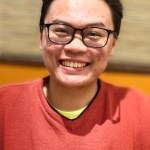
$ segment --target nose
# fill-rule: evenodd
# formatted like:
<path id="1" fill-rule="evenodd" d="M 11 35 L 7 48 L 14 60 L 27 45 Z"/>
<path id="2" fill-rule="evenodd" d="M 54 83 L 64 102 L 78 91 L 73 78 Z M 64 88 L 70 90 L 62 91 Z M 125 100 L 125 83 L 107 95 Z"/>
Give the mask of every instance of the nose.
<path id="1" fill-rule="evenodd" d="M 87 51 L 87 46 L 83 43 L 81 34 L 79 32 L 81 31 L 76 31 L 76 32 L 73 39 L 70 43 L 65 45 L 64 48 L 65 51 L 69 51 L 73 53 L 83 53 Z"/>

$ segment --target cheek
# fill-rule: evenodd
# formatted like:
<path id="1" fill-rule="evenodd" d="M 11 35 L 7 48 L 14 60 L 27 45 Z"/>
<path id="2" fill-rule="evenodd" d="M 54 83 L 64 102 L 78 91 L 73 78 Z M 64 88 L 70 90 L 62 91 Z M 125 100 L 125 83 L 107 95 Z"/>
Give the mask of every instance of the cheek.
<path id="1" fill-rule="evenodd" d="M 45 55 L 52 58 L 53 57 L 57 57 L 59 54 L 60 56 L 61 50 L 62 49 L 60 45 L 46 44 L 44 48 L 43 47 L 43 51 L 44 55 Z"/>
<path id="2" fill-rule="evenodd" d="M 94 70 L 96 75 L 100 75 L 106 68 L 107 66 L 108 56 L 107 52 L 103 49 L 101 49 L 96 53 L 95 57 L 95 61 Z"/>
<path id="3" fill-rule="evenodd" d="M 47 46 L 49 45 L 45 46 L 44 50 L 43 48 L 43 52 L 46 56 L 50 57 L 53 57 L 55 54 L 55 48 L 54 50 L 53 46 Z"/>
<path id="4" fill-rule="evenodd" d="M 59 58 L 60 60 L 62 46 L 61 45 L 57 45 L 51 44 L 50 45 L 46 45 L 43 49 L 43 57 L 44 63 L 47 68 L 49 71 L 50 72 L 59 66 Z"/>
<path id="5" fill-rule="evenodd" d="M 98 50 L 95 57 L 98 61 L 107 61 L 109 58 L 111 54 L 111 48 L 106 45 L 106 46 L 100 49 L 98 49 Z"/>
<path id="6" fill-rule="evenodd" d="M 100 61 L 104 60 L 106 56 L 106 52 L 103 50 L 99 50 L 96 54 L 96 58 L 95 56 L 96 60 L 96 61 Z"/>
<path id="7" fill-rule="evenodd" d="M 49 46 L 48 45 L 44 47 L 43 52 L 43 57 L 44 63 L 49 72 L 52 73 L 54 69 L 58 65 L 58 61 L 57 61 L 59 58 L 58 52 L 55 46 L 51 46 L 53 45 Z"/>
<path id="8" fill-rule="evenodd" d="M 50 42 L 48 38 L 45 37 L 47 36 L 44 31 L 42 41 L 41 42 L 43 54 L 47 56 L 48 55 L 51 57 L 55 55 L 56 52 L 60 51 L 60 50 L 62 46 L 60 45 L 55 44 L 51 42 Z"/>

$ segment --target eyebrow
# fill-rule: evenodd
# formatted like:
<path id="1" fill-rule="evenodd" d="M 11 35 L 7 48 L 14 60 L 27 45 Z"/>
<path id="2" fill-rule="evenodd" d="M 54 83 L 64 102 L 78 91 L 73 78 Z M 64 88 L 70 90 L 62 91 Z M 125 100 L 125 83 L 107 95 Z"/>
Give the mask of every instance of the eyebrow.
<path id="1" fill-rule="evenodd" d="M 85 27 L 107 27 L 101 22 L 97 22 L 93 23 L 89 23 L 84 26 Z M 72 24 L 62 20 L 56 19 L 57 20 L 53 20 L 52 22 L 57 23 L 63 23 L 73 27 L 76 27 Z"/>

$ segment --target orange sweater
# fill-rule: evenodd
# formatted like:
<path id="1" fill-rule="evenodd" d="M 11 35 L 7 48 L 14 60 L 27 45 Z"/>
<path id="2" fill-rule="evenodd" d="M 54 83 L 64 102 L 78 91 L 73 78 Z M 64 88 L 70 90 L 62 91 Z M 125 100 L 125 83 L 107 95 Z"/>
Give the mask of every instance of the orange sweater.
<path id="1" fill-rule="evenodd" d="M 42 86 L 45 79 L 42 79 L 31 82 L 11 85 L 0 88 L 0 150 L 134 150 L 150 150 L 150 99 L 141 93 L 133 89 L 114 86 L 110 84 L 100 81 L 101 86 L 99 91 L 93 101 L 80 117 L 74 120 L 69 120 L 58 114 L 49 106 L 45 97 L 42 91 Z"/>

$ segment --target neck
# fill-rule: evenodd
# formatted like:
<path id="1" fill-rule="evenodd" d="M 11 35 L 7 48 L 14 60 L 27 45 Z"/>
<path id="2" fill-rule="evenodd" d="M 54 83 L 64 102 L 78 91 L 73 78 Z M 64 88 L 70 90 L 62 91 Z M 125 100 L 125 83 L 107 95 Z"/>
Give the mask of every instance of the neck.
<path id="1" fill-rule="evenodd" d="M 94 82 L 85 86 L 75 87 L 68 87 L 57 83 L 53 80 L 50 77 L 50 81 L 45 85 L 45 93 L 48 100 L 49 104 L 56 108 L 61 109 L 59 110 L 70 111 L 77 110 L 84 107 L 88 105 L 94 97 L 97 91 L 97 81 Z"/>

